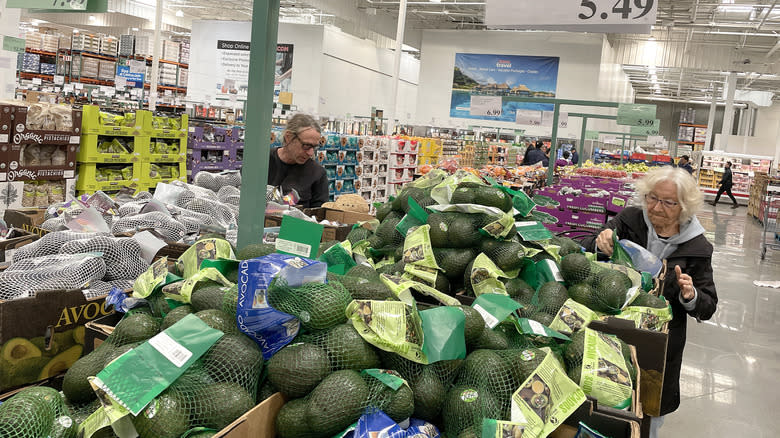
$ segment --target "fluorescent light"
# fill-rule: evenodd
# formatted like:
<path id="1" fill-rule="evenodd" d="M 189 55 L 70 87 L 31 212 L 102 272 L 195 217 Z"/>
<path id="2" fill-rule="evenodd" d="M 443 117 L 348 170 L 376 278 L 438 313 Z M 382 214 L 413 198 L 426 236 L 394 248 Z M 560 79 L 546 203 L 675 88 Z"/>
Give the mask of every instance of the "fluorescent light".
<path id="1" fill-rule="evenodd" d="M 435 3 L 441 3 L 441 0 L 429 0 L 430 2 Z"/>
<path id="2" fill-rule="evenodd" d="M 88 18 L 89 21 L 95 21 L 96 19 L 97 18 L 93 15 L 90 15 Z"/>
<path id="3" fill-rule="evenodd" d="M 180 9 L 176 11 L 175 16 L 178 17 L 183 17 L 184 15 L 183 11 Z"/>
<path id="4" fill-rule="evenodd" d="M 652 41 L 656 41 L 656 38 L 653 36 L 652 36 L 647 40 Z"/>
<path id="5" fill-rule="evenodd" d="M 132 31 L 139 31 L 139 28 L 135 27 L 131 28 Z"/>

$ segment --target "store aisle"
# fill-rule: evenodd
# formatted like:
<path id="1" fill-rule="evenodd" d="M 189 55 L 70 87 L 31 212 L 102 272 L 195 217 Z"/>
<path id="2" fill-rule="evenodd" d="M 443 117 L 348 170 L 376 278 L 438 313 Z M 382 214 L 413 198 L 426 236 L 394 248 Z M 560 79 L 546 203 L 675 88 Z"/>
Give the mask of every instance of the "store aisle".
<path id="1" fill-rule="evenodd" d="M 715 248 L 713 259 L 714 276 L 719 297 L 718 310 L 712 320 L 699 324 L 689 318 L 687 343 L 683 362 L 681 384 L 682 401 L 679 410 L 667 417 L 661 436 L 670 437 L 741 436 L 755 438 L 774 436 L 780 427 L 780 417 L 776 412 L 777 387 L 780 376 L 780 290 L 756 287 L 751 283 L 755 280 L 780 280 L 780 252 L 768 251 L 765 262 L 760 260 L 761 236 L 762 228 L 755 220 L 746 216 L 744 206 L 734 211 L 724 204 L 714 208 L 707 205 L 698 216 Z"/>

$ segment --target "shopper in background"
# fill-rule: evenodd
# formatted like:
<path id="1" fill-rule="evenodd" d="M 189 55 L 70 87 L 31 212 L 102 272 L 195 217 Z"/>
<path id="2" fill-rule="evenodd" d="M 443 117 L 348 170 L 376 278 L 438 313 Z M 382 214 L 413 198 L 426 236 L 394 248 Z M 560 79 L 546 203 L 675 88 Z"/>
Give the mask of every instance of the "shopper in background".
<path id="1" fill-rule="evenodd" d="M 690 160 L 689 156 L 685 155 L 682 155 L 678 161 L 678 167 L 685 170 L 691 174 L 693 174 L 694 170 L 691 164 L 690 165 Z"/>
<path id="2" fill-rule="evenodd" d="M 321 134 L 321 127 L 315 119 L 308 115 L 298 113 L 290 118 L 283 133 L 282 147 L 271 149 L 269 161 L 268 184 L 274 186 L 281 186 L 284 194 L 289 193 L 292 189 L 296 190 L 300 198 L 299 203 L 305 208 L 312 208 L 319 207 L 328 200 L 328 179 L 324 168 L 312 158 L 320 144 Z"/>
<path id="3" fill-rule="evenodd" d="M 529 165 L 529 156 L 531 152 L 536 147 L 531 142 L 527 141 L 525 143 L 526 145 L 526 149 L 522 163 L 522 165 Z"/>
<path id="4" fill-rule="evenodd" d="M 665 415 L 678 409 L 680 402 L 680 375 L 688 315 L 699 321 L 710 319 L 715 312 L 718 299 L 713 279 L 712 258 L 713 247 L 704 235 L 704 229 L 695 215 L 703 202 L 703 197 L 694 178 L 682 169 L 666 166 L 652 171 L 636 183 L 640 207 L 628 207 L 611 220 L 599 235 L 585 239 L 582 243 L 588 252 L 597 250 L 611 256 L 613 251 L 613 234 L 640 245 L 662 260 L 666 261 L 667 269 L 662 286 L 663 295 L 672 306 L 673 318 L 669 325 L 669 334 L 661 406 L 661 417 L 651 417 L 651 437 L 657 437 Z"/>
<path id="5" fill-rule="evenodd" d="M 572 148 L 571 151 L 571 162 L 573 165 L 577 165 L 579 161 L 579 157 L 576 148 Z"/>
<path id="6" fill-rule="evenodd" d="M 556 168 L 568 166 L 569 165 L 569 161 L 570 154 L 567 150 L 562 153 L 562 158 L 556 160 L 555 164 Z"/>
<path id="7" fill-rule="evenodd" d="M 715 200 L 710 204 L 715 206 L 718 202 L 722 194 L 725 192 L 733 202 L 732 209 L 738 208 L 738 204 L 736 200 L 731 191 L 733 184 L 732 173 L 731 169 L 732 163 L 728 161 L 725 168 L 723 175 L 719 183 L 720 187 L 717 193 Z"/>
<path id="8" fill-rule="evenodd" d="M 544 167 L 547 167 L 548 161 L 543 150 L 543 144 L 540 140 L 536 142 L 536 147 L 529 146 L 530 150 L 528 154 L 528 165 L 534 165 L 541 162 Z"/>

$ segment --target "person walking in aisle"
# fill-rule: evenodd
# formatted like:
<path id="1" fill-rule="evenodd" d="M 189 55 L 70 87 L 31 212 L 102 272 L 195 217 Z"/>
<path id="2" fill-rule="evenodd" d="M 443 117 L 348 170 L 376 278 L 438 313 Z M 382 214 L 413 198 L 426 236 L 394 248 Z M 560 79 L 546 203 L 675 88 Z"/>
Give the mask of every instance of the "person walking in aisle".
<path id="1" fill-rule="evenodd" d="M 299 194 L 299 203 L 305 208 L 316 208 L 328 201 L 328 179 L 324 168 L 312 158 L 320 145 L 321 133 L 321 128 L 318 122 L 309 115 L 298 113 L 290 118 L 283 133 L 282 141 L 283 147 L 271 148 L 269 160 L 268 184 L 275 187 L 281 186 L 283 194 L 287 194 L 293 189 Z"/>
<path id="2" fill-rule="evenodd" d="M 719 183 L 720 187 L 717 193 L 715 200 L 710 204 L 714 206 L 719 202 L 721 195 L 725 192 L 733 202 L 732 209 L 736 209 L 739 206 L 736 200 L 731 191 L 733 184 L 731 167 L 732 163 L 728 161 L 725 168 L 722 178 Z"/>
<path id="3" fill-rule="evenodd" d="M 571 151 L 571 164 L 576 165 L 578 164 L 579 160 L 578 152 L 577 152 L 576 148 L 572 148 Z"/>
<path id="4" fill-rule="evenodd" d="M 690 165 L 690 160 L 689 156 L 685 155 L 681 156 L 678 162 L 678 167 L 683 169 L 690 173 L 691 174 L 693 174 L 694 170 L 691 164 Z"/>
<path id="5" fill-rule="evenodd" d="M 664 297 L 671 304 L 673 317 L 669 324 L 669 331 L 665 375 L 663 383 L 660 417 L 650 417 L 650 438 L 657 438 L 665 416 L 677 410 L 680 403 L 680 379 L 682 360 L 686 339 L 688 316 L 700 321 L 709 320 L 715 312 L 718 300 L 713 277 L 712 259 L 713 247 L 704 234 L 705 230 L 694 213 L 703 205 L 703 195 L 693 177 L 682 169 L 666 166 L 651 171 L 636 183 L 638 201 L 642 207 L 627 207 L 607 224 L 600 234 L 583 240 L 582 244 L 587 251 L 599 251 L 611 257 L 613 250 L 613 234 L 617 233 L 620 239 L 627 239 L 643 247 L 660 259 L 666 261 L 667 270 L 661 285 Z"/>

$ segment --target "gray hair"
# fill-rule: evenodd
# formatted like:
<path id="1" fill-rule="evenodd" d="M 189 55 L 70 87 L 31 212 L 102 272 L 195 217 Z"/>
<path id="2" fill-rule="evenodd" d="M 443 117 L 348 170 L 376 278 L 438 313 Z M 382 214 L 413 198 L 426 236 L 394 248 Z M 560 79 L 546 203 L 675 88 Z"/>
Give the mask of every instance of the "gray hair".
<path id="1" fill-rule="evenodd" d="M 669 166 L 662 167 L 650 170 L 644 177 L 637 181 L 636 185 L 638 200 L 645 209 L 647 208 L 645 196 L 651 192 L 659 182 L 669 181 L 675 184 L 677 188 L 678 201 L 681 207 L 681 211 L 679 220 L 681 224 L 685 223 L 696 214 L 703 204 L 704 197 L 698 186 L 697 182 L 693 176 L 683 169 Z"/>
<path id="2" fill-rule="evenodd" d="M 284 133 L 288 132 L 294 135 L 299 135 L 300 133 L 309 129 L 315 129 L 321 135 L 321 126 L 318 121 L 311 116 L 303 113 L 297 113 L 288 120 Z"/>

